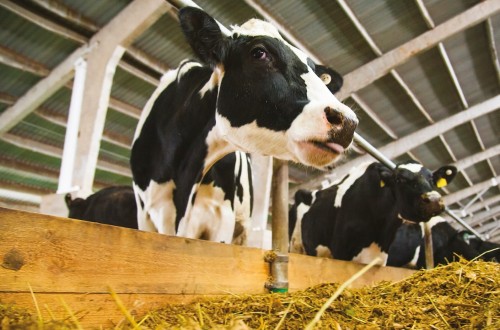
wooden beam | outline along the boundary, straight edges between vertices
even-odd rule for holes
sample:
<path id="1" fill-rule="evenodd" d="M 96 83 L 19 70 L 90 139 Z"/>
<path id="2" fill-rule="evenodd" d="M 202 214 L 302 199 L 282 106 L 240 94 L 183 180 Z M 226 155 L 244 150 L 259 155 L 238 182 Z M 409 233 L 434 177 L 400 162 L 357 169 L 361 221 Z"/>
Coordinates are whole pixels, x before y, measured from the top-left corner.
<path id="1" fill-rule="evenodd" d="M 398 66 L 402 64 L 417 54 L 437 45 L 438 43 L 455 34 L 477 24 L 494 15 L 500 11 L 500 1 L 488 0 L 482 2 L 432 29 L 396 48 L 386 53 L 380 57 L 366 64 L 344 76 L 344 85 L 337 95 L 340 100 L 346 99 L 350 94 L 359 90 L 367 86 L 376 80 L 382 77 Z"/>
<path id="2" fill-rule="evenodd" d="M 40 306 L 47 306 L 56 318 L 68 316 L 60 303 L 61 296 L 76 314 L 83 328 L 113 327 L 124 317 L 108 293 L 111 287 L 125 303 L 125 307 L 136 315 L 141 315 L 162 303 L 185 301 L 201 295 L 220 295 L 265 293 L 264 284 L 268 278 L 268 265 L 264 260 L 264 250 L 164 235 L 93 223 L 5 209 L 0 209 L 0 255 L 4 263 L 0 270 L 0 298 L 3 303 L 12 303 L 33 310 L 33 302 L 28 283 L 32 288 Z M 289 272 L 290 291 L 297 291 L 320 283 L 345 281 L 362 268 L 362 264 L 337 260 L 290 254 Z M 382 280 L 397 281 L 411 275 L 415 271 L 399 268 L 375 266 L 354 283 L 354 287 L 376 284 Z M 50 317 L 46 309 L 42 308 L 43 317 Z"/>
<path id="3" fill-rule="evenodd" d="M 460 160 L 452 164 L 452 165 L 457 167 L 459 171 L 463 171 L 462 170 L 487 159 L 492 158 L 499 154 L 500 154 L 500 144 L 497 144 L 497 145 Z"/>
<path id="4" fill-rule="evenodd" d="M 0 116 L 0 136 L 4 134 L 34 110 L 62 86 L 66 84 L 74 75 L 73 66 L 78 58 L 85 57 L 90 51 L 101 43 L 105 41 L 105 37 L 115 33 L 116 37 L 115 42 L 126 45 L 150 24 L 172 7 L 164 1 L 158 0 L 135 0 L 125 9 L 112 20 L 102 29 L 98 32 L 85 44 L 73 52 L 46 77 L 36 84 L 18 100 L 18 102 L 4 111 Z M 126 15 L 131 16 L 136 15 L 136 20 L 129 26 L 124 29 L 121 25 Z M 132 14 L 131 10 L 136 10 Z"/>
<path id="5" fill-rule="evenodd" d="M 474 229 L 476 230 L 483 235 L 484 235 L 489 238 L 489 232 L 494 231 L 500 229 L 500 221 L 493 218 L 496 216 L 500 215 L 500 211 L 498 209 L 496 213 L 492 213 L 487 219 L 488 219 L 494 220 L 486 224 L 479 226 L 478 226 Z"/>
<path id="6" fill-rule="evenodd" d="M 70 55 L 45 78 L 41 80 L 37 83 L 21 97 L 19 98 L 17 102 L 5 110 L 0 116 L 0 136 L 4 135 L 8 131 L 32 112 L 46 100 L 55 92 L 67 83 L 73 76 L 73 63 L 79 58 L 85 55 L 85 54 L 89 49 L 89 45 L 85 45 L 76 50 Z"/>
<path id="7" fill-rule="evenodd" d="M 23 71 L 31 73 L 38 76 L 44 76 L 48 75 L 50 71 L 42 65 L 32 60 L 25 56 L 4 47 L 0 45 L 0 63 L 12 67 L 19 69 Z"/>
<path id="8" fill-rule="evenodd" d="M 351 96 L 351 97 L 363 110 L 386 134 L 394 140 L 398 138 L 397 134 L 385 123 L 368 105 L 355 93 L 354 92 Z"/>
<path id="9" fill-rule="evenodd" d="M 10 133 L 6 133 L 1 139 L 7 142 L 17 146 L 21 148 L 25 149 L 48 156 L 61 159 L 62 154 L 62 149 L 60 148 L 38 142 L 30 139 L 19 137 Z M 97 166 L 100 170 L 132 178 L 131 173 L 129 167 L 125 167 L 110 163 L 106 161 L 99 160 Z"/>
<path id="10" fill-rule="evenodd" d="M 88 42 L 88 38 L 66 27 L 56 23 L 44 17 L 25 9 L 9 0 L 5 0 L 1 5 L 22 17 L 38 25 L 43 28 L 61 36 L 75 41 L 81 44 Z M 74 12 L 71 8 L 60 3 L 35 0 L 37 4 L 64 19 L 93 33 L 99 32 L 99 27 L 89 20 L 83 17 L 78 13 Z M 136 60 L 145 65 L 162 74 L 169 68 L 167 67 L 138 49 L 134 47 L 130 47 L 127 52 Z M 130 66 L 124 62 L 120 62 L 120 66 L 127 71 L 134 69 L 132 74 L 136 74 L 141 78 L 149 82 L 155 79 L 148 74 Z"/>
<path id="11" fill-rule="evenodd" d="M 491 197 L 480 202 L 477 202 L 472 205 L 468 208 L 466 210 L 467 213 L 473 213 L 477 211 L 485 208 L 495 204 L 499 202 L 500 200 L 500 195 L 498 195 L 494 197 Z"/>
<path id="12" fill-rule="evenodd" d="M 484 222 L 491 219 L 500 213 L 500 206 L 496 206 L 496 207 L 491 208 L 488 210 L 478 213 L 471 217 L 463 219 L 470 225 L 470 226 L 475 227 L 482 224 Z"/>
<path id="13" fill-rule="evenodd" d="M 463 189 L 454 193 L 447 195 L 443 197 L 445 205 L 451 205 L 460 201 L 472 195 L 476 194 L 489 187 L 497 186 L 500 181 L 500 176 L 484 181 L 468 188 Z"/>
<path id="14" fill-rule="evenodd" d="M 81 44 L 85 43 L 87 40 L 87 38 L 72 30 L 62 26 L 52 21 L 34 13 L 17 4 L 12 1 L 8 0 L 4 0 L 0 2 L 0 6 L 2 6 L 7 9 L 28 20 L 44 28 L 45 29 L 63 37 L 77 42 Z"/>
<path id="15" fill-rule="evenodd" d="M 487 34 L 489 43 L 488 44 L 493 64 L 497 78 L 497 82 L 500 83 L 500 65 L 495 38 L 495 34 L 491 18 L 488 18 L 486 22 Z"/>

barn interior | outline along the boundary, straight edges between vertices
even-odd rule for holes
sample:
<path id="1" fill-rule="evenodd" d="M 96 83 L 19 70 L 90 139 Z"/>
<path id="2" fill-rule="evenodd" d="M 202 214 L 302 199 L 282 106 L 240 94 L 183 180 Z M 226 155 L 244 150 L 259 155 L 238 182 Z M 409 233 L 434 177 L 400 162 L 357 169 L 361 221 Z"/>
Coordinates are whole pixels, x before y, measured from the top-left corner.
<path id="1" fill-rule="evenodd" d="M 500 167 L 500 67 L 498 54 L 500 50 L 500 2 L 493 0 L 453 0 L 378 1 L 358 0 L 318 1 L 298 0 L 281 1 L 261 0 L 196 0 L 197 4 L 227 27 L 255 17 L 273 22 L 286 40 L 304 50 L 314 61 L 332 67 L 344 76 L 344 86 L 336 96 L 356 111 L 360 121 L 357 133 L 387 157 L 396 162 L 413 159 L 432 170 L 447 164 L 454 165 L 460 170 L 454 181 L 442 190 L 449 209 L 491 242 L 500 242 L 500 193 L 498 184 Z M 176 14 L 183 1 L 125 0 L 106 1 L 36 0 L 1 0 L 0 6 L 0 206 L 38 212 L 45 197 L 74 190 L 75 186 L 88 186 L 94 191 L 110 186 L 132 184 L 129 163 L 130 148 L 141 111 L 165 71 L 178 65 L 181 60 L 194 57 L 179 28 Z M 373 158 L 355 144 L 334 170 L 325 172 L 289 163 L 289 193 L 301 188 L 316 189 L 343 176 L 350 168 Z M 81 91 L 83 99 L 77 100 L 79 79 L 89 79 L 106 72 L 108 84 L 92 91 Z M 75 126 L 69 115 L 72 104 L 79 102 L 85 114 L 84 120 Z M 114 66 L 105 72 L 106 65 L 100 58 L 110 59 Z M 73 150 L 74 164 L 63 161 Z M 69 183 L 63 174 L 69 172 L 75 179 Z M 110 100 L 104 104 L 99 103 L 103 95 Z M 449 218 L 456 229 L 461 226 Z"/>

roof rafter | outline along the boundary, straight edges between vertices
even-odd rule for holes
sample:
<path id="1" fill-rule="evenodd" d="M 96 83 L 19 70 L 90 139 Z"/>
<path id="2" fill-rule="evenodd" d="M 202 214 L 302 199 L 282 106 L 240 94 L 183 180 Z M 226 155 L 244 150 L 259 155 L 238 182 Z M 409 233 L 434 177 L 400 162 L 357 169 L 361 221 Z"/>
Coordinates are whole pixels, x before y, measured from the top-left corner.
<path id="1" fill-rule="evenodd" d="M 0 139 L 17 146 L 21 148 L 27 149 L 44 155 L 56 158 L 61 158 L 63 152 L 62 148 L 52 146 L 35 141 L 31 139 L 22 138 L 10 133 L 7 133 Z M 131 173 L 129 168 L 113 164 L 106 161 L 98 160 L 98 164 L 97 168 L 104 171 L 128 177 L 131 177 Z"/>
<path id="2" fill-rule="evenodd" d="M 103 28 L 91 38 L 89 42 L 77 49 L 71 54 L 46 77 L 38 82 L 29 90 L 13 105 L 0 114 L 0 136 L 4 134 L 19 122 L 26 116 L 33 111 L 56 91 L 70 80 L 74 74 L 74 64 L 77 59 L 86 55 L 93 48 L 98 44 L 102 37 L 108 35 L 112 29 L 118 38 L 120 38 L 119 33 L 129 33 L 129 31 L 121 31 L 115 28 L 122 16 L 128 13 L 127 9 L 132 8 L 130 3 L 129 6 L 120 13 Z M 142 8 L 141 13 L 144 14 L 144 11 L 149 8 L 151 15 L 150 19 L 155 20 L 172 7 L 164 1 L 156 0 L 153 5 L 146 7 L 142 1 Z M 132 3 L 138 3 L 138 0 L 134 0 L 136 1 Z M 153 0 L 149 1 L 153 4 Z"/>
<path id="3" fill-rule="evenodd" d="M 446 205 L 451 205 L 457 202 L 470 196 L 478 193 L 487 188 L 492 187 L 498 187 L 498 183 L 500 182 L 500 176 L 496 176 L 498 177 L 492 178 L 472 186 L 468 188 L 463 189 L 454 193 L 444 196 L 444 201 Z"/>
<path id="4" fill-rule="evenodd" d="M 390 51 L 344 76 L 344 86 L 337 96 L 342 100 L 346 98 L 352 93 L 357 91 L 365 87 L 388 73 L 393 69 L 407 61 L 409 58 L 430 48 L 452 35 L 464 30 L 487 19 L 500 11 L 500 2 L 493 0 L 488 0 L 480 3 L 417 37 Z"/>

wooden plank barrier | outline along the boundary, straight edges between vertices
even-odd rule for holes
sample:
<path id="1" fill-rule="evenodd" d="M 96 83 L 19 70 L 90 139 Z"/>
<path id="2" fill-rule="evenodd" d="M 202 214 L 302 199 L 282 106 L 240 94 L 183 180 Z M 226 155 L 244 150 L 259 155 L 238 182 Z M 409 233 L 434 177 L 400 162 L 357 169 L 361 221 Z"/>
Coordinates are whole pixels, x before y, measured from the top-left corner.
<path id="1" fill-rule="evenodd" d="M 44 318 L 49 318 L 51 314 L 58 318 L 68 317 L 65 303 L 79 319 L 83 327 L 112 326 L 124 318 L 115 301 L 109 293 L 111 287 L 132 314 L 141 315 L 147 311 L 166 303 L 183 303 L 200 296 L 265 293 L 264 284 L 268 278 L 269 266 L 264 260 L 265 250 L 170 236 L 39 214 L 0 208 L 0 254 L 2 265 L 0 269 L 0 302 L 13 304 L 35 310 L 31 288 Z M 290 254 L 289 275 L 290 291 L 300 290 L 319 283 L 345 281 L 364 266 L 356 263 Z M 412 270 L 387 267 L 375 267 L 356 282 L 355 286 L 370 285 L 383 280 L 395 281 L 411 275 Z"/>

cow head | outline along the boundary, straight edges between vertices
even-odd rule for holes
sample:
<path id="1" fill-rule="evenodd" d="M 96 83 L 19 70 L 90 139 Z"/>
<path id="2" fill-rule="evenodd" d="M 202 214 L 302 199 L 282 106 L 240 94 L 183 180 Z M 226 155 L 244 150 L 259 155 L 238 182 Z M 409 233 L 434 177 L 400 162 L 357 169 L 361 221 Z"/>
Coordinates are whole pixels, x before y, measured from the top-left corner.
<path id="1" fill-rule="evenodd" d="M 341 87 L 337 76 L 331 77 L 323 76 L 324 82 L 319 76 L 329 70 L 317 65 L 302 52 L 285 41 L 274 26 L 264 21 L 253 19 L 240 26 L 234 26 L 231 37 L 223 35 L 216 21 L 200 9 L 187 7 L 180 10 L 179 17 L 182 29 L 189 43 L 197 55 L 214 69 L 208 88 L 218 88 L 218 94 L 216 114 L 216 130 L 221 137 L 240 150 L 273 156 L 286 160 L 290 160 L 320 168 L 330 165 L 350 146 L 358 121 L 352 110 L 336 99 L 332 93 Z"/>
<path id="2" fill-rule="evenodd" d="M 87 203 L 85 199 L 79 198 L 72 199 L 71 193 L 67 193 L 65 196 L 65 202 L 69 211 L 68 218 L 79 219 L 81 219 L 86 210 L 87 206 Z"/>
<path id="3" fill-rule="evenodd" d="M 398 205 L 399 215 L 403 220 L 415 222 L 424 222 L 444 211 L 444 203 L 441 194 L 436 189 L 446 186 L 455 176 L 458 170 L 453 166 L 444 166 L 434 172 L 432 172 L 420 164 L 411 162 L 412 163 L 399 164 L 393 172 L 387 168 L 381 170 L 381 186 L 387 186 L 392 188 Z"/>

